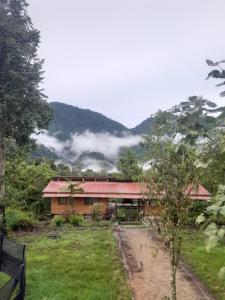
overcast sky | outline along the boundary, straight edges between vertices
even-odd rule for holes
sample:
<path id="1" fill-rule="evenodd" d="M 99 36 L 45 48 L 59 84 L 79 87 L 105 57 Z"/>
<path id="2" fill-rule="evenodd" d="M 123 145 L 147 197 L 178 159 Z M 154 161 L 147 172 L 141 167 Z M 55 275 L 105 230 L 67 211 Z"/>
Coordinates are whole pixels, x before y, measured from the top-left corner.
<path id="1" fill-rule="evenodd" d="M 34 24 L 41 32 L 41 41 L 39 56 L 45 59 L 45 72 L 44 89 L 50 101 L 59 101 L 100 112 L 124 124 L 129 127 L 133 127 L 159 109 L 166 109 L 192 95 L 202 95 L 223 104 L 225 99 L 217 97 L 221 89 L 214 88 L 215 80 L 206 81 L 205 78 L 210 69 L 205 62 L 206 57 L 213 60 L 225 59 L 225 43 L 223 34 L 225 26 L 225 0 L 99 0 L 27 0 L 30 5 L 29 12 Z"/>

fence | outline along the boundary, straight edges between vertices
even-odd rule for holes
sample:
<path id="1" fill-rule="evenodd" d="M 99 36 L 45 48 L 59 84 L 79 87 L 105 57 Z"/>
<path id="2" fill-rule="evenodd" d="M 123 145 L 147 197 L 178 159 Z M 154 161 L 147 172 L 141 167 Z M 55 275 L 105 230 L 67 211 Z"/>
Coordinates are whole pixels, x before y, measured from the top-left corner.
<path id="1" fill-rule="evenodd" d="M 6 274 L 11 277 L 9 281 L 4 284 L 0 289 L 0 300 L 23 300 L 25 296 L 25 282 L 26 278 L 25 273 L 25 245 L 20 245 L 7 239 L 1 232 L 0 234 L 0 271 Z"/>

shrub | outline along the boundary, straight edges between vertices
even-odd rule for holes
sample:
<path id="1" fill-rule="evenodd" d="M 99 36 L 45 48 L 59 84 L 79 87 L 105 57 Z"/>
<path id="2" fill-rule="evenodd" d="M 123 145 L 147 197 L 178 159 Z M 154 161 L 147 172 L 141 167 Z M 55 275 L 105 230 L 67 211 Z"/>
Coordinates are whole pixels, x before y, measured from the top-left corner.
<path id="1" fill-rule="evenodd" d="M 75 226 L 80 226 L 83 221 L 84 221 L 82 216 L 78 215 L 71 215 L 69 218 L 69 223 Z"/>
<path id="2" fill-rule="evenodd" d="M 56 215 L 55 217 L 54 215 L 53 221 L 57 227 L 60 227 L 65 220 L 61 215 Z"/>
<path id="3" fill-rule="evenodd" d="M 195 225 L 196 224 L 196 220 L 199 215 L 204 212 L 209 205 L 209 203 L 205 201 L 199 200 L 193 200 L 191 205 L 190 210 L 188 215 L 187 224 L 191 225 Z"/>
<path id="4" fill-rule="evenodd" d="M 92 219 L 96 221 L 98 221 L 102 218 L 101 205 L 98 203 L 94 203 L 93 206 L 91 214 L 92 215 Z"/>
<path id="5" fill-rule="evenodd" d="M 15 208 L 10 208 L 6 209 L 6 225 L 10 230 L 14 230 L 32 228 L 34 225 L 34 219 L 31 213 Z"/>
<path id="6" fill-rule="evenodd" d="M 138 209 L 132 209 L 122 208 L 118 208 L 117 213 L 117 219 L 119 219 L 121 221 L 140 221 L 141 217 L 140 212 L 139 213 Z"/>

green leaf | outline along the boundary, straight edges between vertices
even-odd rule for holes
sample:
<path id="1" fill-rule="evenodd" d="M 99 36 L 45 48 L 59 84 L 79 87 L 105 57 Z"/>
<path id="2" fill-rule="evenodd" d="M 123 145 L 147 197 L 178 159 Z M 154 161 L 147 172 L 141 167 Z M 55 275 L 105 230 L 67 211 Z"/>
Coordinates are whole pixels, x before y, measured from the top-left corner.
<path id="1" fill-rule="evenodd" d="M 221 215 L 225 216 L 225 207 L 222 207 L 219 212 Z"/>
<path id="2" fill-rule="evenodd" d="M 196 224 L 200 224 L 204 222 L 205 220 L 205 216 L 203 214 L 203 213 L 199 215 L 196 220 Z"/>
<path id="3" fill-rule="evenodd" d="M 206 211 L 215 215 L 217 215 L 217 214 L 220 209 L 221 208 L 217 205 L 215 204 L 210 206 L 205 210 L 208 210 Z"/>

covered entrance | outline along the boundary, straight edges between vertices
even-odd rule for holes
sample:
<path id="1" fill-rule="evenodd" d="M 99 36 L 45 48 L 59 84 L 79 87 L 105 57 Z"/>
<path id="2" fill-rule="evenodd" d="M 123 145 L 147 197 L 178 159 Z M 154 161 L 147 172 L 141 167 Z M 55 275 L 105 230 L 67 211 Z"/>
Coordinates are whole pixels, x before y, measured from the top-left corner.
<path id="1" fill-rule="evenodd" d="M 139 221 L 143 218 L 144 214 L 144 201 L 140 199 L 121 199 L 119 202 L 117 198 L 117 200 L 115 204 L 115 215 L 118 220 L 123 221 L 129 221 L 127 222 L 134 221 Z"/>

